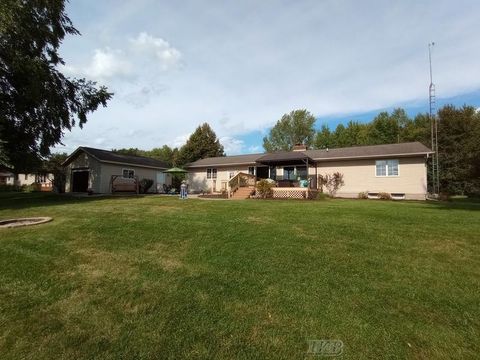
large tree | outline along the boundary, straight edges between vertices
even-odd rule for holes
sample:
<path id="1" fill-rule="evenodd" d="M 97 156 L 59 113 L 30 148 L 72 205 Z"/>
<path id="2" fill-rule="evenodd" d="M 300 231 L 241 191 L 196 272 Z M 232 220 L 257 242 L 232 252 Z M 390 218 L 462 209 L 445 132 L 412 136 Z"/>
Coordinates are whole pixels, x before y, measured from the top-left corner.
<path id="1" fill-rule="evenodd" d="M 64 0 L 39 0 L 35 1 L 17 0 L 1 0 L 0 5 L 0 159 L 12 166 L 18 171 L 26 170 L 36 159 L 48 156 L 52 146 L 60 143 L 65 130 L 69 130 L 77 124 L 81 127 L 87 120 L 87 113 L 94 111 L 101 105 L 105 106 L 112 95 L 105 87 L 97 87 L 95 83 L 84 79 L 71 79 L 63 75 L 58 67 L 64 63 L 58 51 L 62 41 L 67 34 L 74 35 L 79 34 L 66 14 Z"/>
<path id="2" fill-rule="evenodd" d="M 314 124 L 316 120 L 314 116 L 308 111 L 304 109 L 299 110 L 294 110 L 288 114 L 284 114 L 282 117 L 271 130 L 269 136 L 263 138 L 263 146 L 266 151 L 270 152 L 282 150 L 287 151 L 292 150 L 293 146 L 297 144 L 303 144 L 310 147 L 314 145 L 315 137 L 315 133 Z"/>
<path id="3" fill-rule="evenodd" d="M 479 176 L 480 158 L 480 115 L 472 106 L 465 106 L 459 108 L 449 105 L 439 110 L 438 114 L 439 124 L 438 138 L 440 170 L 440 190 L 447 193 L 454 194 L 480 195 L 480 180 Z"/>
<path id="4" fill-rule="evenodd" d="M 224 149 L 212 128 L 206 122 L 197 128 L 188 139 L 185 145 L 180 148 L 178 158 L 178 165 L 184 165 L 203 158 L 210 157 L 225 156 Z"/>

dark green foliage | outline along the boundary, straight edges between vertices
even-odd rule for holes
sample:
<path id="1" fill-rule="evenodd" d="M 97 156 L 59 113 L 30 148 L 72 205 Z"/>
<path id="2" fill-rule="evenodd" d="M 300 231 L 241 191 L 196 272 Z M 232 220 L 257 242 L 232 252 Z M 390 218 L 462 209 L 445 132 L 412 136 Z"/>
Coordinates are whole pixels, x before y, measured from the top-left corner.
<path id="1" fill-rule="evenodd" d="M 140 193 L 146 194 L 150 188 L 151 188 L 154 183 L 155 182 L 151 179 L 149 179 L 143 178 L 139 183 L 139 189 Z"/>
<path id="2" fill-rule="evenodd" d="M 152 158 L 164 161 L 170 167 L 176 166 L 179 151 L 178 148 L 171 148 L 167 145 L 164 145 L 160 148 L 154 148 L 150 150 L 143 150 L 136 148 L 130 148 L 112 149 L 113 152 L 124 155 L 139 156 L 149 157 Z"/>
<path id="3" fill-rule="evenodd" d="M 50 148 L 60 142 L 65 130 L 69 130 L 77 124 L 81 127 L 87 120 L 87 114 L 94 111 L 101 105 L 105 106 L 112 95 L 105 87 L 96 87 L 95 83 L 82 79 L 71 79 L 64 76 L 58 69 L 64 63 L 58 52 L 59 46 L 66 35 L 75 35 L 79 34 L 65 13 L 64 0 L 32 1 L 2 0 L 0 6 L 0 159 L 13 167 L 18 172 L 32 168 L 35 161 L 50 154 Z"/>
<path id="4" fill-rule="evenodd" d="M 196 129 L 179 151 L 178 161 L 178 165 L 182 166 L 197 160 L 209 157 L 225 156 L 224 149 L 216 135 L 208 123 L 204 123 Z"/>
<path id="5" fill-rule="evenodd" d="M 458 108 L 448 105 L 438 111 L 439 125 L 439 150 L 441 191 L 451 194 L 459 194 L 476 195 L 480 194 L 480 115 L 475 108 L 468 106 Z M 431 124 L 428 114 L 419 114 L 413 119 L 409 118 L 403 109 L 395 109 L 392 113 L 382 112 L 369 123 L 362 124 L 351 121 L 346 126 L 339 124 L 333 132 L 324 124 L 316 135 L 316 148 L 329 148 L 418 141 L 429 147 L 431 146 Z M 430 159 L 427 165 L 430 173 Z"/>
<path id="6" fill-rule="evenodd" d="M 69 154 L 63 153 L 54 153 L 56 154 L 51 154 L 43 164 L 43 170 L 48 173 L 52 173 L 54 177 L 53 181 L 54 191 L 57 191 L 59 193 L 65 193 L 66 175 L 66 171 L 62 164 L 67 158 Z"/>
<path id="7" fill-rule="evenodd" d="M 475 108 L 467 106 L 460 108 L 456 108 L 453 106 L 446 106 L 438 112 L 439 122 L 439 151 L 441 191 L 451 194 L 480 195 L 480 174 L 479 170 L 480 164 L 480 115 Z"/>
<path id="8" fill-rule="evenodd" d="M 288 114 L 284 114 L 282 117 L 271 130 L 269 136 L 263 138 L 263 146 L 266 151 L 270 152 L 282 150 L 287 151 L 292 150 L 293 146 L 297 144 L 303 144 L 310 147 L 314 146 L 315 134 L 314 124 L 316 119 L 311 113 L 304 109 L 299 110 L 294 110 Z"/>

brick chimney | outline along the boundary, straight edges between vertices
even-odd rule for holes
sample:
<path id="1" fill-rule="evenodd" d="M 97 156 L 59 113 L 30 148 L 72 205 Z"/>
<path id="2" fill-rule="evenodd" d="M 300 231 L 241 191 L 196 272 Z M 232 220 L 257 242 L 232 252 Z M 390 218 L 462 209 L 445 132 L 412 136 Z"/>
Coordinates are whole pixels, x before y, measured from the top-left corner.
<path id="1" fill-rule="evenodd" d="M 297 144 L 293 146 L 293 151 L 306 151 L 308 149 L 307 145 L 303 144 Z"/>

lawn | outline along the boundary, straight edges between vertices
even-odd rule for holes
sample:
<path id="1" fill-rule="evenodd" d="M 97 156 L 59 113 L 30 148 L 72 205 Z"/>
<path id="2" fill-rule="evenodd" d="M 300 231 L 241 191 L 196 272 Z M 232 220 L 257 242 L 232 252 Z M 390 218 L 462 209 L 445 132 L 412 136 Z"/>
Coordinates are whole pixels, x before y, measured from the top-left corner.
<path id="1" fill-rule="evenodd" d="M 389 202 L 368 200 L 280 201 L 245 200 L 239 201 L 182 200 L 158 196 L 114 198 L 72 198 L 46 194 L 20 194 L 0 194 L 0 219 L 29 216 L 52 216 L 54 222 L 30 227 L 0 230 L 0 359 L 309 359 L 307 340 L 338 339 L 345 343 L 342 358 L 364 359 L 395 358 L 429 359 L 477 358 L 480 351 L 480 203 Z"/>

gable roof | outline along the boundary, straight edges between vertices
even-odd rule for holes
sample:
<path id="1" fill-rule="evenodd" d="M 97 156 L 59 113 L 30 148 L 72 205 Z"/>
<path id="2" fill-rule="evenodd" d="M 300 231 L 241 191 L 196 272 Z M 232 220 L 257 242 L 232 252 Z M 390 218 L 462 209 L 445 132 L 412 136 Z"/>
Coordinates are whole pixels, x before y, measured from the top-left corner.
<path id="1" fill-rule="evenodd" d="M 67 165 L 76 157 L 78 153 L 83 151 L 94 158 L 100 162 L 107 163 L 123 165 L 128 165 L 142 167 L 161 169 L 163 170 L 168 168 L 168 164 L 163 161 L 151 158 L 139 156 L 128 155 L 118 154 L 111 151 L 100 149 L 93 148 L 89 147 L 79 147 L 66 159 L 62 165 Z"/>
<path id="2" fill-rule="evenodd" d="M 5 177 L 9 177 L 14 176 L 13 170 L 12 170 L 9 168 L 2 166 L 0 166 L 0 176 Z"/>
<path id="3" fill-rule="evenodd" d="M 220 157 L 205 158 L 188 164 L 185 168 L 196 168 L 214 166 L 253 165 L 257 163 L 279 163 L 287 161 L 291 161 L 308 159 L 315 161 L 342 160 L 355 159 L 389 157 L 395 156 L 397 157 L 424 156 L 433 152 L 420 142 L 409 142 L 407 143 L 389 144 L 362 146 L 328 149 L 282 152 L 243 155 Z"/>

